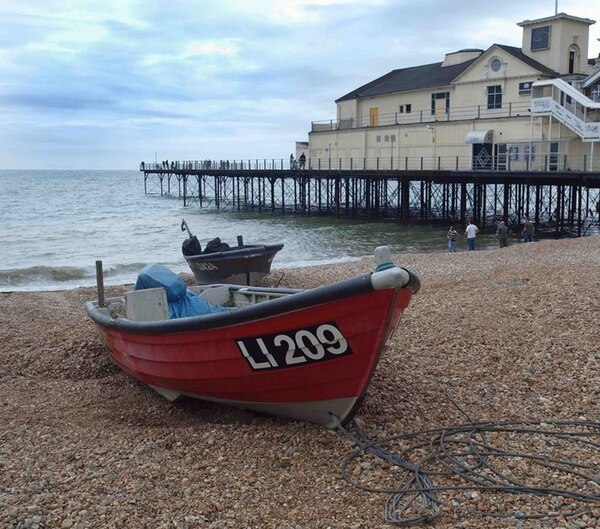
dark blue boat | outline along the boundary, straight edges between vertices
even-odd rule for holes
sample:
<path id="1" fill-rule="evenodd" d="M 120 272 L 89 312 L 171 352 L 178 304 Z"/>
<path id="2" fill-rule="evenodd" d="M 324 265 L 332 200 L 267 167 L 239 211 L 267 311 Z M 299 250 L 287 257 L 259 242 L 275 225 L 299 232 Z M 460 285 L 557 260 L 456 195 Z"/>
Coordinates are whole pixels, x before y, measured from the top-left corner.
<path id="1" fill-rule="evenodd" d="M 243 285 L 257 285 L 264 276 L 270 273 L 271 264 L 277 252 L 283 248 L 284 244 L 244 245 L 242 236 L 237 237 L 238 245 L 234 247 L 222 242 L 219 237 L 209 241 L 203 251 L 196 236 L 192 235 L 185 220 L 183 220 L 181 226 L 182 231 L 188 230 L 188 238 L 182 243 L 182 252 L 198 284 L 225 283 Z"/>

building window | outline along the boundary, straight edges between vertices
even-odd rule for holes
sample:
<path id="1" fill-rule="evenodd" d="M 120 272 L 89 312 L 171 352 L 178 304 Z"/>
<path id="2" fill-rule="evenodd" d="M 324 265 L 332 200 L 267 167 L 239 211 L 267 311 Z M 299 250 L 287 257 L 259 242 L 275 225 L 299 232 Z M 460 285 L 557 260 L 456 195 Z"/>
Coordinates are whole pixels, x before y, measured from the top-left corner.
<path id="1" fill-rule="evenodd" d="M 410 104 L 406 104 L 406 113 L 411 113 L 412 109 L 412 105 Z"/>
<path id="2" fill-rule="evenodd" d="M 394 134 L 390 136 L 390 139 L 392 143 L 395 142 L 396 142 L 396 135 Z"/>
<path id="3" fill-rule="evenodd" d="M 389 142 L 390 141 L 389 139 L 389 135 L 385 135 L 384 140 L 385 142 Z"/>
<path id="4" fill-rule="evenodd" d="M 568 64 L 568 73 L 572 74 L 576 72 L 579 68 L 579 60 L 578 62 L 579 54 L 579 50 L 576 45 L 572 45 L 569 49 Z"/>
<path id="5" fill-rule="evenodd" d="M 559 99 L 561 107 L 562 106 L 567 106 L 567 105 L 571 106 L 573 102 L 571 96 L 567 95 L 563 92 L 561 90 L 560 95 L 560 99 Z"/>
<path id="6" fill-rule="evenodd" d="M 591 97 L 592 101 L 596 102 L 600 102 L 600 85 L 596 85 L 591 88 Z"/>
<path id="7" fill-rule="evenodd" d="M 514 144 L 508 146 L 508 151 L 510 160 L 515 161 L 526 161 L 530 159 L 533 160 L 535 156 L 535 145 L 523 144 Z"/>
<path id="8" fill-rule="evenodd" d="M 502 61 L 497 57 L 495 57 L 491 59 L 490 64 L 490 69 L 494 72 L 499 72 L 502 67 Z"/>
<path id="9" fill-rule="evenodd" d="M 534 156 L 535 146 L 532 145 L 531 148 L 529 145 L 525 145 L 524 148 L 524 158 L 526 161 L 529 160 L 534 160 Z"/>
<path id="10" fill-rule="evenodd" d="M 550 26 L 541 26 L 543 27 L 533 28 L 531 34 L 531 50 L 534 51 L 546 49 L 550 48 Z"/>
<path id="11" fill-rule="evenodd" d="M 376 142 L 379 143 L 381 142 L 381 135 L 377 135 L 376 138 Z"/>
<path id="12" fill-rule="evenodd" d="M 519 83 L 519 95 L 530 95 L 532 90 L 532 81 L 527 81 L 529 82 L 523 82 Z"/>
<path id="13" fill-rule="evenodd" d="M 399 105 L 399 113 L 404 113 L 405 108 L 404 105 Z"/>
<path id="14" fill-rule="evenodd" d="M 450 99 L 450 92 L 441 92 L 439 93 L 431 93 L 431 115 L 441 114 L 446 113 L 447 115 L 449 111 Z"/>
<path id="15" fill-rule="evenodd" d="M 487 109 L 498 109 L 502 108 L 502 89 L 501 85 L 487 86 Z"/>

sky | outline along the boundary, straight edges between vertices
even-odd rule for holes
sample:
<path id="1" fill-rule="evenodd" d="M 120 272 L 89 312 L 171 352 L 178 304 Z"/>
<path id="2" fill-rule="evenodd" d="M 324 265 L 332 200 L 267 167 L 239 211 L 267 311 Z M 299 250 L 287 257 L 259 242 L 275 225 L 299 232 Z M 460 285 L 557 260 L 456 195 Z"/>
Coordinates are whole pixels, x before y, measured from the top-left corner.
<path id="1" fill-rule="evenodd" d="M 137 169 L 140 161 L 171 160 L 288 158 L 297 141 L 307 141 L 311 122 L 336 119 L 335 99 L 394 69 L 442 61 L 446 53 L 465 48 L 486 49 L 494 43 L 521 47 L 522 30 L 516 22 L 550 16 L 554 13 L 556 0 L 303 0 L 1 0 L 0 13 L 0 169 Z M 599 21 L 590 28 L 589 59 L 600 54 L 600 0 L 558 0 L 558 11 Z"/>

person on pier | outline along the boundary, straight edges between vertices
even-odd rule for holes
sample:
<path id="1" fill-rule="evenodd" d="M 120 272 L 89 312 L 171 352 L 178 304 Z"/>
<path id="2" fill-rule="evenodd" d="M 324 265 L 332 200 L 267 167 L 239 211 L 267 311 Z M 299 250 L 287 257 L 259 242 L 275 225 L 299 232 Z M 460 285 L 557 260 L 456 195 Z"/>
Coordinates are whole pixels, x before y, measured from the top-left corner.
<path id="1" fill-rule="evenodd" d="M 306 157 L 304 153 L 304 152 L 300 155 L 299 160 L 299 167 L 300 169 L 304 169 L 306 161 Z"/>

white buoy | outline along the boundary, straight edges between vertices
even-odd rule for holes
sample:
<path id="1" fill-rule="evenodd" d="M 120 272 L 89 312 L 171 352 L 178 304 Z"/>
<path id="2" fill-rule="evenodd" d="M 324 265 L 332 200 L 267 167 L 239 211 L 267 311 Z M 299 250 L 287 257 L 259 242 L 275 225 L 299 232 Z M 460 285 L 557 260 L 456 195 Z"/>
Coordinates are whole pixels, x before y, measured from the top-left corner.
<path id="1" fill-rule="evenodd" d="M 389 246 L 380 246 L 375 249 L 374 253 L 376 265 L 376 271 L 384 270 L 395 266 L 391 258 L 391 251 Z"/>

